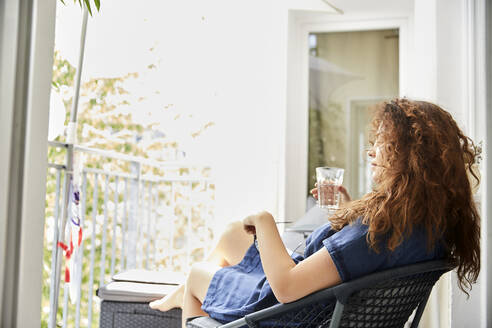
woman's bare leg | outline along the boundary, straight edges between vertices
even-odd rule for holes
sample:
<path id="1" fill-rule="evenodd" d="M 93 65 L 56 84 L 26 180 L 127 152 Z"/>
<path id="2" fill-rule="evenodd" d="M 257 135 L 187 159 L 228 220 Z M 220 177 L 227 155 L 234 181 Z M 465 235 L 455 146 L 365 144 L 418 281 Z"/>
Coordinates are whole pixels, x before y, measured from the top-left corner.
<path id="1" fill-rule="evenodd" d="M 186 319 L 195 316 L 209 316 L 201 308 L 203 302 L 205 298 L 209 286 L 214 275 L 221 267 L 210 263 L 211 262 L 201 262 L 193 265 L 185 285 L 185 289 L 183 301 L 182 323 L 182 327 L 186 328 Z"/>
<path id="2" fill-rule="evenodd" d="M 237 221 L 228 225 L 219 239 L 218 243 L 206 259 L 211 268 L 218 268 L 237 264 L 241 261 L 250 245 L 253 243 L 253 237 L 245 232 L 241 221 Z M 186 285 L 182 285 L 172 293 L 159 300 L 150 303 L 150 307 L 154 309 L 158 309 L 162 311 L 167 311 L 175 307 L 183 308 L 186 289 Z M 211 281 L 211 280 L 206 282 L 206 286 L 205 293 Z M 191 272 L 186 282 L 190 281 Z M 202 279 L 199 274 L 197 279 Z M 188 304 L 191 306 L 194 304 L 190 303 Z"/>

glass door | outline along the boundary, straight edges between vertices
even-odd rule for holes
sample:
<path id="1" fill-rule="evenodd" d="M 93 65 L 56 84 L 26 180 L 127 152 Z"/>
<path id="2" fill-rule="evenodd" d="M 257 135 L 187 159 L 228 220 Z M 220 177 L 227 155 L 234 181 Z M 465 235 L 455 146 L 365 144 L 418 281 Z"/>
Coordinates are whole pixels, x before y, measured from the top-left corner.
<path id="1" fill-rule="evenodd" d="M 309 35 L 309 131 L 308 166 L 308 191 L 315 185 L 315 168 L 319 166 L 332 166 L 345 168 L 344 185 L 355 200 L 371 190 L 370 172 L 366 152 L 368 145 L 368 124 L 371 118 L 371 107 L 381 101 L 399 96 L 399 38 L 397 29 L 343 32 L 313 33 Z"/>

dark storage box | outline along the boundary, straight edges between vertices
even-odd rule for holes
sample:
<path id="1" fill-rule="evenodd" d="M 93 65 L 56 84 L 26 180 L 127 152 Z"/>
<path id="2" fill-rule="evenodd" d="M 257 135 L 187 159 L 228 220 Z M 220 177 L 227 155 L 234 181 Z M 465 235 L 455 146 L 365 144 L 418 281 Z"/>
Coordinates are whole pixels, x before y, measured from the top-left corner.
<path id="1" fill-rule="evenodd" d="M 152 300 L 158 299 L 172 292 L 178 285 L 184 281 L 185 278 L 175 273 L 159 272 L 154 272 L 143 270 L 132 270 L 115 275 L 112 282 L 99 288 L 96 294 L 101 298 L 100 317 L 100 328 L 138 328 L 142 327 L 155 328 L 181 328 L 181 309 L 175 309 L 165 312 L 151 309 L 148 304 Z"/>
<path id="2" fill-rule="evenodd" d="M 150 328 L 181 328 L 181 309 L 175 309 L 165 312 L 150 309 L 147 303 L 120 302 L 103 300 L 101 304 L 100 324 L 99 328 L 139 328 L 143 327 Z"/>

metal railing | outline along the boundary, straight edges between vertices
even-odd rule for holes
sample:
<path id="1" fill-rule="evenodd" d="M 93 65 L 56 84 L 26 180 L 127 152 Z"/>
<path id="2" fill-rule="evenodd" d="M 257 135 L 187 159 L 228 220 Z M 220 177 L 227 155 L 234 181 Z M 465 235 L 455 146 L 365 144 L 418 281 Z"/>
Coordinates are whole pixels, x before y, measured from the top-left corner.
<path id="1" fill-rule="evenodd" d="M 67 166 L 62 164 L 49 164 L 47 196 L 47 207 L 45 249 L 45 284 L 49 283 L 49 313 L 43 317 L 43 325 L 51 328 L 56 326 L 69 327 L 91 327 L 98 324 L 98 300 L 94 293 L 97 287 L 108 282 L 115 273 L 127 269 L 140 268 L 156 270 L 162 269 L 185 272 L 194 261 L 202 259 L 213 236 L 213 204 L 215 187 L 209 176 L 210 168 L 177 161 L 163 163 L 112 152 L 53 142 L 49 146 L 63 150 L 72 147 L 74 154 L 100 158 L 100 162 L 86 159 L 86 163 L 105 163 L 102 168 L 97 165 L 82 165 L 80 169 L 80 225 L 83 237 L 78 252 L 74 252 L 70 263 L 57 243 L 61 242 L 68 245 L 70 241 L 70 217 L 73 204 L 70 199 L 74 186 L 69 183 L 73 172 L 67 172 Z M 66 265 L 70 268 L 70 283 L 66 283 L 62 273 Z M 47 297 L 43 302 L 46 311 Z"/>

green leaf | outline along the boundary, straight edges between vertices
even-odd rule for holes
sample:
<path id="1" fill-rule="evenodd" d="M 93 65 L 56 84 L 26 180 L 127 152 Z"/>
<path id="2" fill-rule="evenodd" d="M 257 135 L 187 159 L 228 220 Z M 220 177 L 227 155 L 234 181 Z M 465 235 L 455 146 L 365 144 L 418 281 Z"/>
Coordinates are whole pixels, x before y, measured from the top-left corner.
<path id="1" fill-rule="evenodd" d="M 88 10 L 88 11 L 92 17 L 92 10 L 90 2 L 90 0 L 81 0 L 73 0 L 74 3 L 78 3 L 81 8 L 83 8 L 83 4 L 84 3 Z M 100 0 L 93 0 L 96 8 L 98 12 L 100 9 Z M 66 5 L 65 0 L 60 0 L 61 3 L 65 5 Z"/>
<path id="2" fill-rule="evenodd" d="M 87 8 L 90 15 L 92 16 L 92 14 L 90 2 L 89 0 L 84 0 L 84 2 Z"/>

